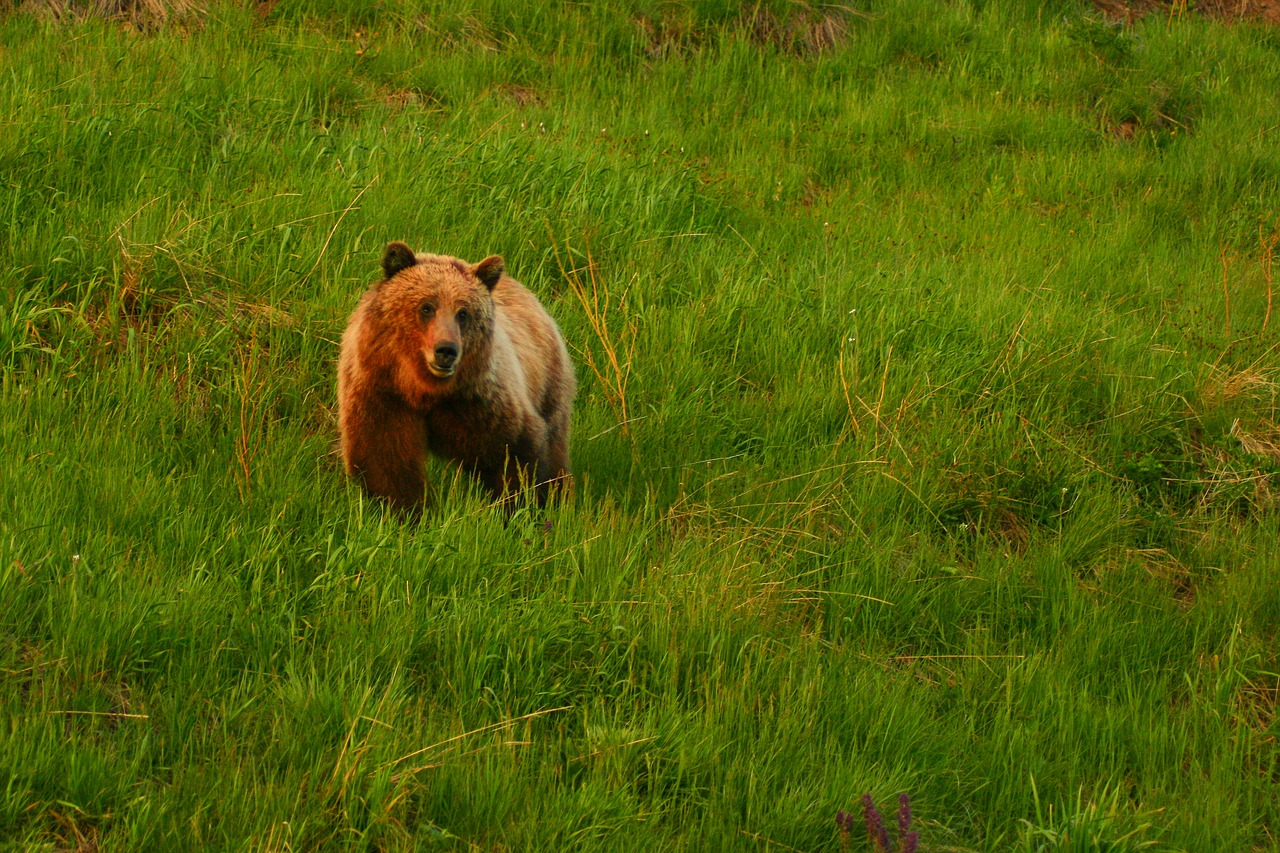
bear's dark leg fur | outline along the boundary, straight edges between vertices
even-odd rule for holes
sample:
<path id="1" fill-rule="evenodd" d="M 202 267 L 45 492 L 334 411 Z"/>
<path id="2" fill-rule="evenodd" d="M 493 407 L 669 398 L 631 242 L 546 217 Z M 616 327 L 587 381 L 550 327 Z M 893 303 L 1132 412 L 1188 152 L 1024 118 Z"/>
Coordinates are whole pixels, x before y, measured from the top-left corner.
<path id="1" fill-rule="evenodd" d="M 525 435 L 504 447 L 502 459 L 486 464 L 476 464 L 469 469 L 482 483 L 494 499 L 509 502 L 515 499 L 523 489 L 534 489 L 538 505 L 545 505 L 546 451 L 534 436 Z"/>
<path id="2" fill-rule="evenodd" d="M 548 421 L 546 452 L 542 455 L 543 469 L 539 471 L 539 484 L 540 500 L 544 501 L 552 489 L 557 489 L 562 492 L 568 489 L 572 482 L 568 467 L 570 412 L 567 407 L 554 413 Z"/>
<path id="3" fill-rule="evenodd" d="M 370 493 L 385 498 L 390 505 L 402 512 L 418 511 L 425 500 L 425 430 L 421 417 L 404 406 L 385 403 L 369 402 L 360 408 L 359 416 L 350 418 L 344 425 L 343 441 L 348 453 L 347 467 L 349 474 L 361 480 Z"/>

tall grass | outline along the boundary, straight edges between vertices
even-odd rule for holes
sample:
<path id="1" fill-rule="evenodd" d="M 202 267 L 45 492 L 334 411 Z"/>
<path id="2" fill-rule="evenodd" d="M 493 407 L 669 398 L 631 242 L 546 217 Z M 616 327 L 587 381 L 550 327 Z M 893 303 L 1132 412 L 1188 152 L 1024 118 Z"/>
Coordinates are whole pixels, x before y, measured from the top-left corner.
<path id="1" fill-rule="evenodd" d="M 278 2 L 146 23 L 10 9 L 0 19 L 0 669 L 0 836 L 14 849 L 840 849 L 837 810 L 909 791 L 923 850 L 1276 850 L 1277 706 L 1280 636 L 1280 378 L 1270 264 L 1280 226 L 1275 31 L 1181 16 L 1114 28 L 1075 4 L 898 2 L 855 7 L 616 0 L 599 4 Z M 474 260 L 498 252 L 556 315 L 578 360 L 573 497 L 545 514 L 502 515 L 445 465 L 432 465 L 439 501 L 419 523 L 401 523 L 343 479 L 334 451 L 334 358 L 345 319 L 392 239 Z"/>

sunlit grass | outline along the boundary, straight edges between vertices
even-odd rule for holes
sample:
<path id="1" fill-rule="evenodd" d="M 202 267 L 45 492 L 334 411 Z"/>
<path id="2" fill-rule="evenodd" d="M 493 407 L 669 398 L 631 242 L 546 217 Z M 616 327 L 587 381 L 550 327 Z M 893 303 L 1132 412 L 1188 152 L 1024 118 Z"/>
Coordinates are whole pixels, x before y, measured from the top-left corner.
<path id="1" fill-rule="evenodd" d="M 7 12 L 0 22 L 0 407 L 1 836 L 16 849 L 327 849 L 839 850 L 836 812 L 909 792 L 922 850 L 1276 850 L 1276 700 L 1280 619 L 1280 363 L 1270 261 L 1280 223 L 1275 116 L 1280 75 L 1272 30 L 1182 17 L 1113 28 L 1072 5 L 899 3 L 864 7 L 618 2 L 596 5 L 279 3 L 250 10 L 217 6 L 157 25 Z M 578 364 L 573 497 L 545 514 L 502 515 L 444 465 L 431 466 L 440 500 L 419 524 L 396 521 L 344 479 L 333 449 L 336 340 L 389 239 L 474 260 L 498 252 L 559 320 Z"/>

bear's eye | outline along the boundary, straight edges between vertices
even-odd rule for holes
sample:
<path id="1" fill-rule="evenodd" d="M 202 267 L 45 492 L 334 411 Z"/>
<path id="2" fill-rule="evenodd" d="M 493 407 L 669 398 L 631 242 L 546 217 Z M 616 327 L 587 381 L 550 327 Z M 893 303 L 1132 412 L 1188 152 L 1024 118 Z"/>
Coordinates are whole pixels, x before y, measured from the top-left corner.
<path id="1" fill-rule="evenodd" d="M 434 316 L 435 310 L 435 306 L 429 302 L 425 302 L 420 307 L 419 312 L 422 318 L 429 319 Z"/>
<path id="2" fill-rule="evenodd" d="M 465 325 L 470 319 L 470 314 L 465 309 L 457 312 L 456 317 L 457 322 L 461 325 Z"/>

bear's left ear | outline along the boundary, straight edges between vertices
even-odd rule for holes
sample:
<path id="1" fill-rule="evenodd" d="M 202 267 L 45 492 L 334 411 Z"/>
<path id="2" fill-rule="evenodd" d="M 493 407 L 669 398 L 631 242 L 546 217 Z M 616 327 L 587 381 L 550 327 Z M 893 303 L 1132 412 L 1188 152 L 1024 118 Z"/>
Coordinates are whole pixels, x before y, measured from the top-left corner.
<path id="1" fill-rule="evenodd" d="M 403 242 L 392 242 L 387 245 L 382 261 L 382 266 L 385 278 L 389 279 L 393 277 L 399 272 L 416 264 L 417 259 L 411 248 Z"/>
<path id="2" fill-rule="evenodd" d="M 494 254 L 477 263 L 473 269 L 474 274 L 488 289 L 492 290 L 504 273 L 505 269 L 503 257 Z"/>

